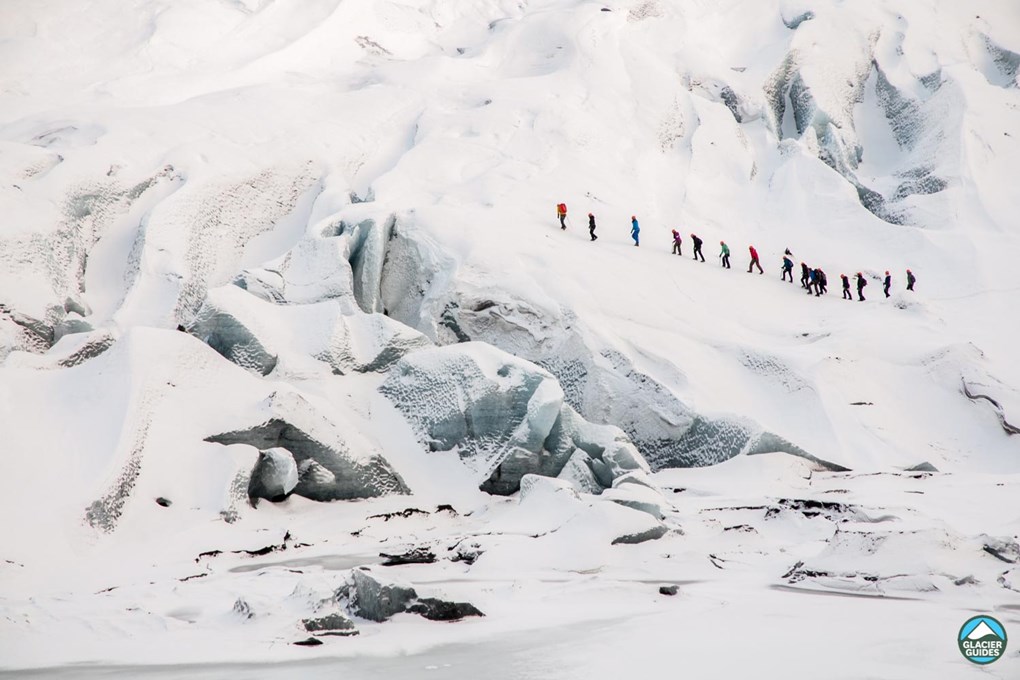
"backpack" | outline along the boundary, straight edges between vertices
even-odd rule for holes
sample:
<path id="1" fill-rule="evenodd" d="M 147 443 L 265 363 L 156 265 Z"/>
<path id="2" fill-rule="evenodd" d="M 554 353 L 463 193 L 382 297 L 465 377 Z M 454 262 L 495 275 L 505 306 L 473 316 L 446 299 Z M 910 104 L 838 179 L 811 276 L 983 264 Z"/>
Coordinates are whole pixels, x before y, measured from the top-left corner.
<path id="1" fill-rule="evenodd" d="M 565 203 L 561 203 L 557 205 L 557 210 L 558 214 L 566 214 L 567 210 L 567 207 Z"/>

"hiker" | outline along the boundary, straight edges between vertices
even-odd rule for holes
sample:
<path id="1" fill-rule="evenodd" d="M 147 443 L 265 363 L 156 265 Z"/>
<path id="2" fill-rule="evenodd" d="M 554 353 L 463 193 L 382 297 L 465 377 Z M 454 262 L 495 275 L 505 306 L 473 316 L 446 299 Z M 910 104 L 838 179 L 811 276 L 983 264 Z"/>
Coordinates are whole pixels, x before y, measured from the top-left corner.
<path id="1" fill-rule="evenodd" d="M 843 299 L 850 300 L 852 301 L 852 295 L 850 291 L 850 283 L 849 279 L 846 274 L 841 274 L 842 285 L 843 293 Z"/>
<path id="2" fill-rule="evenodd" d="M 801 283 L 803 288 L 808 289 L 809 287 L 809 273 L 810 269 L 804 262 L 800 262 L 802 275 L 801 278 Z"/>
<path id="3" fill-rule="evenodd" d="M 821 268 L 817 268 L 813 271 L 815 272 L 816 286 L 816 295 L 827 294 L 827 278 L 824 272 Z"/>
<path id="4" fill-rule="evenodd" d="M 763 271 L 759 262 L 759 258 L 758 253 L 752 244 L 749 249 L 751 259 L 747 273 L 751 273 L 753 267 L 757 266 L 760 274 L 763 274 Z"/>
<path id="5" fill-rule="evenodd" d="M 561 229 L 564 230 L 566 229 L 566 225 L 567 207 L 565 203 L 559 203 L 557 206 L 557 215 L 561 225 Z"/>
<path id="6" fill-rule="evenodd" d="M 672 230 L 673 240 L 672 254 L 682 255 L 682 238 L 680 233 L 675 229 Z"/>
<path id="7" fill-rule="evenodd" d="M 588 215 L 589 224 L 588 224 L 591 241 L 594 242 L 598 238 L 595 234 L 596 224 L 595 217 L 593 213 L 589 212 Z"/>
<path id="8" fill-rule="evenodd" d="M 788 255 L 784 255 L 783 259 L 782 274 L 782 280 L 787 280 L 785 276 L 789 275 L 789 282 L 793 283 L 792 272 L 793 266 L 793 262 Z"/>
<path id="9" fill-rule="evenodd" d="M 724 241 L 720 241 L 721 251 L 720 256 L 722 263 L 722 267 L 727 268 L 731 268 L 729 260 L 730 256 L 730 250 L 728 246 Z"/>
<path id="10" fill-rule="evenodd" d="M 884 285 L 884 293 L 886 298 L 890 298 L 891 277 L 890 273 L 887 269 L 885 272 Z"/>
<path id="11" fill-rule="evenodd" d="M 634 246 L 639 246 L 639 235 L 640 229 L 638 221 L 636 217 L 632 215 L 631 220 L 632 229 L 631 230 L 631 235 L 634 241 Z"/>
<path id="12" fill-rule="evenodd" d="M 694 251 L 694 259 L 697 260 L 700 256 L 701 262 L 705 261 L 702 251 L 703 240 L 695 234 L 691 233 L 690 235 L 692 240 Z"/>
<path id="13" fill-rule="evenodd" d="M 867 283 L 862 273 L 858 272 L 856 276 L 856 283 L 859 299 L 859 301 L 865 301 L 865 298 L 863 294 L 863 290 Z"/>
<path id="14" fill-rule="evenodd" d="M 907 279 L 907 284 L 906 288 L 909 292 L 914 290 L 913 286 L 916 281 L 916 277 L 912 273 L 910 269 L 906 269 Z"/>
<path id="15" fill-rule="evenodd" d="M 807 288 L 807 295 L 811 295 L 813 294 L 818 295 L 817 276 L 815 268 L 814 269 L 809 270 L 809 280 Z"/>

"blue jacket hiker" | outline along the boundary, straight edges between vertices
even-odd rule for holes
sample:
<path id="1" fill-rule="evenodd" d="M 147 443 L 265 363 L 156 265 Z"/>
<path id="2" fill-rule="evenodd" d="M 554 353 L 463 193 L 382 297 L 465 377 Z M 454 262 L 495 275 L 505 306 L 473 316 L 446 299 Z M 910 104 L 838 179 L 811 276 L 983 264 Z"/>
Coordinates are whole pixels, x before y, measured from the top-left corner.
<path id="1" fill-rule="evenodd" d="M 783 259 L 782 276 L 782 280 L 786 280 L 787 275 L 789 275 L 789 282 L 793 283 L 793 277 L 792 272 L 794 264 L 792 260 L 789 256 L 784 256 Z"/>
<path id="2" fill-rule="evenodd" d="M 632 227 L 631 231 L 631 235 L 634 241 L 634 246 L 639 246 L 639 235 L 640 229 L 638 221 L 636 216 L 631 216 L 631 223 Z"/>

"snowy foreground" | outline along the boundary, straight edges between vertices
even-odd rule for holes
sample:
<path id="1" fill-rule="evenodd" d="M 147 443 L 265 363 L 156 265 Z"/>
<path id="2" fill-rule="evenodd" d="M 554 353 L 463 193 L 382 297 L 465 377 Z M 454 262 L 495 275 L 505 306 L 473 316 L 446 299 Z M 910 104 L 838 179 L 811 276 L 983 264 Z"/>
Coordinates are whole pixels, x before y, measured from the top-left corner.
<path id="1" fill-rule="evenodd" d="M 607 678 L 611 677 L 934 678 L 1020 676 L 1020 310 L 1017 166 L 1020 162 L 1020 6 L 1015 2 L 768 0 L 748 2 L 420 0 L 12 1 L 0 3 L 0 463 L 0 677 Z M 979 670 L 958 651 L 959 627 L 976 613 L 996 617 L 1012 637 L 1004 658 Z M 778 279 L 783 250 L 828 273 L 829 293 L 819 298 Z M 865 302 L 840 300 L 839 273 L 866 278 Z M 765 275 L 746 273 L 748 245 L 759 251 Z M 704 239 L 707 263 L 692 261 L 691 232 Z M 672 228 L 683 233 L 683 258 L 669 254 Z M 732 270 L 715 258 L 724 239 L 732 250 Z M 567 230 L 554 219 L 557 202 L 569 204 Z M 630 240 L 631 215 L 641 221 L 640 248 Z M 596 214 L 598 242 L 588 240 L 587 212 Z M 904 291 L 907 268 L 918 276 L 916 291 Z"/>

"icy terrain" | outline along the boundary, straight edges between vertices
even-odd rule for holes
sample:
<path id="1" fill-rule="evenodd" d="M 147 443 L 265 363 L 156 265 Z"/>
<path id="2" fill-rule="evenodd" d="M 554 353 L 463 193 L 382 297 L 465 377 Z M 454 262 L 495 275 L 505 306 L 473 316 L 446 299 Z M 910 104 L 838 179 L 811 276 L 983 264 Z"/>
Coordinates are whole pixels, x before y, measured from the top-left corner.
<path id="1" fill-rule="evenodd" d="M 706 676 L 881 678 L 957 677 L 968 671 L 955 635 L 973 613 L 989 613 L 1020 636 L 1020 287 L 1014 277 L 1020 254 L 1020 6 L 1012 0 L 954 3 L 931 0 L 622 1 L 389 0 L 6 0 L 0 6 L 0 467 L 0 674 L 69 677 L 283 676 L 556 678 Z M 779 278 L 783 250 L 828 274 L 829 294 L 818 298 Z M 866 302 L 841 300 L 840 273 L 867 279 Z M 986 675 L 1017 678 L 1020 660 L 1015 642 Z M 692 232 L 704 240 L 707 263 L 692 260 Z M 753 244 L 766 273 L 745 273 Z M 722 240 L 732 249 L 732 270 L 715 258 Z M 683 235 L 683 256 L 670 255 L 673 228 Z M 570 207 L 565 231 L 554 216 L 558 202 Z M 641 221 L 640 248 L 630 238 L 631 215 Z M 596 215 L 598 241 L 588 239 L 587 213 Z"/>

